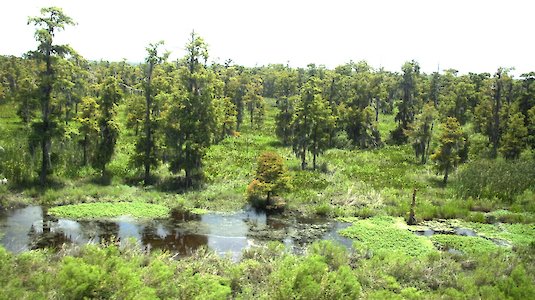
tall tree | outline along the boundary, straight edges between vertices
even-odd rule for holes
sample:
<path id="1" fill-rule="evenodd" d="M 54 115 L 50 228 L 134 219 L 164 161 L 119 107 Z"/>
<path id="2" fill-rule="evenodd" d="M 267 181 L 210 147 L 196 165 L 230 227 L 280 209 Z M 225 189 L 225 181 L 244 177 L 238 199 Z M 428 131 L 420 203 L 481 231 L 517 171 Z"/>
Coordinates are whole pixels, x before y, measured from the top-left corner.
<path id="1" fill-rule="evenodd" d="M 321 90 L 319 84 L 320 80 L 316 77 L 312 76 L 303 87 L 299 101 L 296 102 L 295 109 L 295 115 L 293 119 L 293 149 L 295 154 L 301 158 L 301 167 L 303 170 L 307 167 L 306 156 L 307 152 L 313 153 L 313 167 L 316 168 L 316 158 L 328 145 L 328 136 L 334 124 L 334 120 L 328 103 L 321 95 Z"/>
<path id="2" fill-rule="evenodd" d="M 106 170 L 106 165 L 110 162 L 114 152 L 119 133 L 119 127 L 116 121 L 117 110 L 117 106 L 123 96 L 122 91 L 117 80 L 113 77 L 108 77 L 103 84 L 99 103 L 99 119 L 98 117 L 99 135 L 95 156 L 93 162 L 93 166 L 101 171 L 104 176 Z"/>
<path id="3" fill-rule="evenodd" d="M 56 33 L 64 29 L 66 25 L 75 25 L 74 21 L 68 16 L 64 14 L 61 8 L 53 7 L 41 9 L 41 16 L 29 18 L 28 24 L 34 24 L 37 28 L 35 34 L 35 38 L 39 44 L 37 50 L 30 52 L 30 57 L 34 58 L 40 65 L 44 65 L 44 67 L 39 75 L 39 97 L 41 109 L 41 121 L 32 123 L 33 137 L 38 137 L 40 143 L 42 154 L 40 177 L 40 182 L 44 185 L 51 170 L 51 149 L 52 137 L 58 134 L 58 123 L 53 119 L 52 112 L 52 95 L 54 86 L 57 80 L 55 67 L 60 59 L 73 52 L 69 46 L 65 45 L 55 45 L 53 41 Z"/>
<path id="4" fill-rule="evenodd" d="M 284 96 L 278 100 L 278 112 L 276 116 L 276 134 L 285 146 L 289 145 L 293 134 L 292 124 L 294 116 L 294 103 L 296 102 L 297 96 L 293 96 L 288 98 Z"/>
<path id="5" fill-rule="evenodd" d="M 192 31 L 190 42 L 186 46 L 186 55 L 180 63 L 179 73 L 180 79 L 180 86 L 173 92 L 172 99 L 173 103 L 166 117 L 166 145 L 175 151 L 171 159 L 170 170 L 175 173 L 185 171 L 186 186 L 192 185 L 194 179 L 201 179 L 203 175 L 202 170 L 202 161 L 206 149 L 212 142 L 217 130 L 214 99 L 217 79 L 214 73 L 205 66 L 208 56 L 208 49 L 204 40 Z"/>
<path id="6" fill-rule="evenodd" d="M 444 173 L 443 183 L 446 184 L 450 173 L 456 168 L 461 160 L 460 152 L 463 150 L 466 142 L 462 129 L 458 121 L 453 117 L 448 117 L 443 125 L 442 133 L 439 138 L 439 146 L 435 153 L 431 157 L 433 161 L 435 161 L 437 170 Z"/>
<path id="7" fill-rule="evenodd" d="M 416 157 L 420 159 L 422 164 L 425 164 L 429 155 L 430 149 L 430 144 L 433 133 L 434 123 L 437 116 L 437 112 L 434 106 L 434 102 L 428 102 L 424 107 L 422 113 L 418 114 L 415 119 L 413 123 L 409 125 L 409 128 L 406 132 L 410 142 L 414 148 Z"/>
<path id="8" fill-rule="evenodd" d="M 398 143 L 405 143 L 407 139 L 404 130 L 408 129 L 408 125 L 414 121 L 414 118 L 418 110 L 418 83 L 417 85 L 420 69 L 419 64 L 414 61 L 406 62 L 402 67 L 402 72 L 403 72 L 400 84 L 402 94 L 402 98 L 398 105 L 398 112 L 395 119 L 398 123 L 397 129 L 392 132 L 392 139 Z"/>
<path id="9" fill-rule="evenodd" d="M 98 121 L 98 112 L 99 106 L 96 99 L 92 97 L 83 97 L 82 100 L 80 109 L 78 117 L 78 121 L 80 125 L 79 132 L 83 138 L 79 141 L 82 147 L 82 155 L 83 153 L 82 164 L 83 166 L 87 165 L 92 153 L 91 149 L 93 144 L 93 141 L 97 139 L 99 130 Z"/>
<path id="10" fill-rule="evenodd" d="M 156 151 L 156 144 L 153 134 L 155 130 L 155 123 L 154 116 L 157 112 L 154 103 L 154 99 L 157 91 L 153 87 L 153 77 L 156 66 L 164 62 L 170 54 L 166 52 L 162 54 L 159 49 L 162 44 L 163 46 L 163 41 L 151 44 L 146 48 L 148 55 L 145 60 L 146 65 L 144 85 L 143 89 L 145 97 L 144 136 L 141 137 L 136 146 L 137 150 L 142 153 L 142 162 L 144 169 L 144 184 L 148 186 L 150 179 L 150 167 L 157 164 Z"/>
<path id="11" fill-rule="evenodd" d="M 255 126 L 259 127 L 263 123 L 265 112 L 265 102 L 262 93 L 263 88 L 261 79 L 253 77 L 247 85 L 245 89 L 246 90 L 245 94 L 243 98 L 249 112 L 250 118 L 250 123 L 251 127 Z"/>

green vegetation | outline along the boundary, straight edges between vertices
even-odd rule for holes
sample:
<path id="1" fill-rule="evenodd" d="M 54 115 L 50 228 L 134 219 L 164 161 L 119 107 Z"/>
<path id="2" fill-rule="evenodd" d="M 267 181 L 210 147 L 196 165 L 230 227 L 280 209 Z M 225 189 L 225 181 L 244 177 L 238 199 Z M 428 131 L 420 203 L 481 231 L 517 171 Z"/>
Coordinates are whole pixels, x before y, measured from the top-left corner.
<path id="1" fill-rule="evenodd" d="M 49 210 L 49 214 L 59 217 L 74 219 L 103 218 L 111 218 L 126 215 L 138 218 L 164 218 L 169 216 L 169 208 L 161 205 L 135 202 L 118 202 L 114 203 L 86 203 L 54 207 Z"/>
<path id="2" fill-rule="evenodd" d="M 431 240 L 436 243 L 438 248 L 442 250 L 456 250 L 466 254 L 479 255 L 484 253 L 488 253 L 497 251 L 500 247 L 491 241 L 480 237 L 466 236 L 451 235 L 447 235 L 439 234 L 431 237 Z"/>
<path id="3" fill-rule="evenodd" d="M 339 218 L 353 223 L 340 233 L 354 241 L 352 251 L 325 241 L 313 244 L 302 256 L 289 253 L 278 243 L 245 250 L 238 263 L 203 250 L 175 261 L 170 253 L 144 253 L 134 246 L 88 246 L 36 251 L 13 255 L 0 248 L 0 281 L 6 298 L 62 298 L 295 299 L 429 299 L 437 298 L 535 299 L 534 281 L 535 275 L 535 89 L 533 72 L 514 79 L 509 70 L 500 67 L 495 74 L 459 74 L 455 69 L 425 75 L 416 61 L 404 62 L 399 73 L 373 68 L 365 62 L 352 62 L 329 69 L 311 64 L 304 68 L 276 65 L 247 67 L 226 63 L 210 62 L 207 43 L 193 31 L 181 59 L 170 63 L 161 42 L 148 45 L 146 61 L 137 65 L 121 62 L 87 61 L 67 45 L 53 44 L 56 34 L 75 22 L 58 8 L 43 8 L 42 15 L 28 20 L 36 29 L 37 49 L 20 58 L 0 56 L 0 209 L 21 204 L 44 204 L 54 216 L 73 219 L 112 218 L 124 215 L 140 218 L 165 218 L 175 208 L 201 214 L 210 211 L 239 211 L 251 201 L 263 208 L 285 208 L 284 214 L 299 217 Z M 426 238 L 412 233 L 427 226 L 438 234 Z M 455 236 L 459 227 L 474 230 L 478 236 Z M 404 225 L 410 214 L 417 225 Z"/>
<path id="4" fill-rule="evenodd" d="M 33 298 L 57 299 L 74 298 L 213 299 L 229 298 L 234 299 L 379 299 L 439 299 L 443 298 L 530 299 L 535 296 L 532 273 L 534 265 L 525 263 L 535 255 L 532 247 L 522 250 L 524 254 L 517 257 L 503 252 L 472 252 L 462 255 L 434 252 L 423 253 L 417 257 L 385 251 L 370 256 L 361 251 L 351 253 L 341 246 L 324 241 L 311 245 L 305 255 L 295 255 L 287 252 L 282 244 L 270 243 L 263 247 L 255 247 L 245 250 L 240 261 L 236 262 L 200 248 L 190 256 L 177 260 L 167 253 L 157 252 L 149 253 L 140 251 L 134 244 L 128 244 L 123 247 L 87 245 L 81 248 L 64 249 L 56 253 L 45 251 L 32 251 L 14 256 L 0 246 L 0 283 L 2 287 L 2 296 L 10 299 Z"/>
<path id="5" fill-rule="evenodd" d="M 369 219 L 356 221 L 352 226 L 341 231 L 342 235 L 355 239 L 354 246 L 358 249 L 364 249 L 375 253 L 386 252 L 390 253 L 399 252 L 403 255 L 416 256 L 424 256 L 434 251 L 432 244 L 424 237 L 417 236 L 406 229 L 402 227 L 403 220 L 398 218 L 396 219 L 389 217 L 374 217 Z"/>

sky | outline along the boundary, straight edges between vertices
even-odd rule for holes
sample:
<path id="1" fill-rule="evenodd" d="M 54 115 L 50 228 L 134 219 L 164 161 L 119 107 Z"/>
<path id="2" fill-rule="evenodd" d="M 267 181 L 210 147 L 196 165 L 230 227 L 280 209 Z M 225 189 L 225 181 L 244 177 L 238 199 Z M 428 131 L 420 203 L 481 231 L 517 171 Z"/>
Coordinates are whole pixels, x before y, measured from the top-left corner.
<path id="1" fill-rule="evenodd" d="M 419 62 L 422 70 L 427 73 L 452 68 L 463 72 L 495 72 L 498 67 L 515 68 L 513 75 L 535 70 L 535 36 L 533 29 L 535 1 L 507 0 L 498 1 L 490 0 L 380 0 L 370 1 L 346 0 L 308 1 L 286 0 L 204 0 L 176 1 L 154 0 L 147 1 L 99 0 L 86 1 L 66 0 L 18 0 L 4 2 L 0 7 L 0 55 L 20 55 L 37 47 L 33 35 L 35 28 L 27 23 L 28 16 L 38 16 L 41 7 L 58 6 L 78 23 L 57 34 L 55 42 L 69 44 L 86 59 L 99 60 L 141 62 L 146 55 L 147 44 L 165 40 L 165 49 L 171 51 L 171 59 L 182 57 L 190 33 L 194 29 L 209 45 L 210 61 L 223 62 L 228 59 L 239 65 L 258 66 L 274 63 L 288 64 L 294 67 L 304 67 L 311 62 L 331 68 L 352 61 L 366 60 L 373 68 L 383 67 L 391 71 L 399 71 L 403 63 L 413 59 Z"/>

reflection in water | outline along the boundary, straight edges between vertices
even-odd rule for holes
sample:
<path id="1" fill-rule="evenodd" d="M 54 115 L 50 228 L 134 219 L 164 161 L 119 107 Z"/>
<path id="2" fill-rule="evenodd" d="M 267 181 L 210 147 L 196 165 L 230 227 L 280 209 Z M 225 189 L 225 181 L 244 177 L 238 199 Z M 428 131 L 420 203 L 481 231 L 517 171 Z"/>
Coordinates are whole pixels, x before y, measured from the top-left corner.
<path id="1" fill-rule="evenodd" d="M 148 250 L 159 249 L 175 252 L 182 256 L 189 255 L 201 246 L 206 246 L 221 255 L 231 253 L 232 257 L 238 258 L 243 249 L 268 241 L 279 240 L 295 251 L 303 248 L 306 244 L 318 239 L 326 239 L 335 240 L 349 247 L 351 246 L 351 241 L 338 235 L 337 231 L 343 228 L 345 224 L 317 219 L 294 219 L 277 216 L 269 216 L 262 212 L 247 210 L 232 214 L 220 214 L 212 213 L 199 216 L 174 210 L 168 219 L 139 221 L 126 216 L 111 220 L 92 220 L 76 221 L 65 219 L 57 219 L 46 214 L 47 210 L 37 206 L 28 207 L 0 213 L 0 243 L 7 249 L 13 252 L 20 252 L 43 247 L 60 247 L 64 244 L 80 244 L 123 241 L 132 237 Z"/>

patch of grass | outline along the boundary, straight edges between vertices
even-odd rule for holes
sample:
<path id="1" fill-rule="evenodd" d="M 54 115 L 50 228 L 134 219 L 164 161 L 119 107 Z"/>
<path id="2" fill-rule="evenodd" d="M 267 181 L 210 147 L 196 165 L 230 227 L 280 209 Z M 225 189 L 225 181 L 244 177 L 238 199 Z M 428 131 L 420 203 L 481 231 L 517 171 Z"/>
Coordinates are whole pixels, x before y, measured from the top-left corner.
<path id="1" fill-rule="evenodd" d="M 454 185 L 456 191 L 461 197 L 486 198 L 490 199 L 497 198 L 510 203 L 514 200 L 515 196 L 519 195 L 531 187 L 535 186 L 535 162 L 527 160 L 508 161 L 501 159 L 495 160 L 480 160 L 468 163 L 461 168 L 457 176 L 457 180 Z"/>
<path id="2" fill-rule="evenodd" d="M 431 240 L 438 246 L 436 247 L 443 250 L 454 249 L 460 251 L 465 254 L 472 255 L 479 255 L 485 253 L 494 252 L 498 251 L 500 247 L 490 240 L 479 237 L 471 236 L 448 235 L 442 234 L 432 235 Z"/>
<path id="3" fill-rule="evenodd" d="M 120 216 L 127 215 L 137 218 L 163 218 L 169 216 L 170 208 L 161 205 L 136 202 L 118 202 L 116 203 L 88 203 L 60 206 L 49 209 L 49 213 L 54 216 L 75 219 L 111 218 Z"/>
<path id="4" fill-rule="evenodd" d="M 395 218 L 383 216 L 379 216 L 368 219 L 356 221 L 353 225 L 339 232 L 341 235 L 355 239 L 354 246 L 358 249 L 366 249 L 375 252 L 394 252 L 415 257 L 424 256 L 432 252 L 436 251 L 429 239 L 414 234 L 403 228 L 400 223 L 403 222 L 400 218 Z"/>

